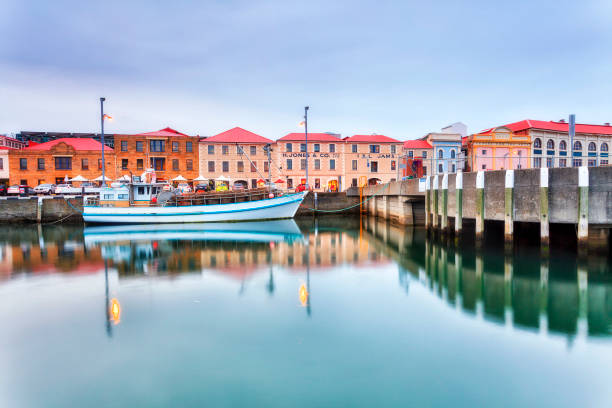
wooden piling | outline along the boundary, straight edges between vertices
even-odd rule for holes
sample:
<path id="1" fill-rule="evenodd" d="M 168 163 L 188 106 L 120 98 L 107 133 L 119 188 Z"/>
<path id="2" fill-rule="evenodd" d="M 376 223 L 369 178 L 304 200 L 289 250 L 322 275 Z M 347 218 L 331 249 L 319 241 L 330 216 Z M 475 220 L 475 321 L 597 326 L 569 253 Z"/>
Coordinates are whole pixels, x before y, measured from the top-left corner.
<path id="1" fill-rule="evenodd" d="M 441 227 L 442 233 L 446 234 L 448 227 L 448 173 L 445 173 L 442 178 L 442 188 L 441 192 L 442 196 L 441 208 L 442 212 L 441 221 Z"/>
<path id="2" fill-rule="evenodd" d="M 505 177 L 505 202 L 504 225 L 504 235 L 506 243 L 513 243 L 514 212 L 514 200 L 513 202 L 514 194 L 514 170 L 510 169 L 506 170 Z"/>
<path id="3" fill-rule="evenodd" d="M 460 170 L 456 175 L 455 183 L 456 185 L 456 206 L 455 225 L 455 229 L 456 237 L 461 232 L 462 228 L 462 201 L 463 179 L 463 174 Z"/>
<path id="4" fill-rule="evenodd" d="M 434 196 L 433 199 L 433 220 L 432 224 L 434 229 L 438 229 L 439 225 L 438 224 L 439 218 L 438 220 L 439 208 L 439 198 L 438 194 L 439 190 L 439 177 L 440 176 L 436 175 L 433 178 L 433 183 L 432 188 Z"/>
<path id="5" fill-rule="evenodd" d="M 476 177 L 476 230 L 475 232 L 476 240 L 479 241 L 483 238 L 485 211 L 484 182 L 485 175 L 483 171 L 478 171 Z"/>
<path id="6" fill-rule="evenodd" d="M 578 252 L 584 252 L 588 247 L 588 204 L 589 182 L 589 174 L 588 167 L 582 165 L 578 170 L 578 185 L 579 191 L 578 204 L 579 202 L 578 211 Z"/>
<path id="7" fill-rule="evenodd" d="M 425 225 L 426 229 L 429 229 L 431 225 L 430 219 L 430 215 L 431 209 L 430 211 L 431 203 L 431 178 L 428 176 L 426 176 L 425 185 Z"/>
<path id="8" fill-rule="evenodd" d="M 547 253 L 549 244 L 549 208 L 548 185 L 548 168 L 541 168 L 540 171 L 540 227 L 541 247 L 543 252 Z"/>

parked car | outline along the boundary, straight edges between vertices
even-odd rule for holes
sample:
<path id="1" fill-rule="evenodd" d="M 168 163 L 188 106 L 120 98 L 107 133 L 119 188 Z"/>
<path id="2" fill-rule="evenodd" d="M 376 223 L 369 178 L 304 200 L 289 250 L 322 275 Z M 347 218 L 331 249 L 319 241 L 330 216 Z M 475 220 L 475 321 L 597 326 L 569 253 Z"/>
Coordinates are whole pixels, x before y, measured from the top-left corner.
<path id="1" fill-rule="evenodd" d="M 210 185 L 208 184 L 197 184 L 194 189 L 196 193 L 202 193 L 210 191 Z"/>
<path id="2" fill-rule="evenodd" d="M 53 184 L 41 184 L 33 188 L 34 193 L 37 194 L 55 194 L 55 190 L 56 186 Z"/>
<path id="3" fill-rule="evenodd" d="M 69 184 L 57 184 L 55 188 L 55 194 L 70 194 L 74 193 L 74 188 Z"/>
<path id="4" fill-rule="evenodd" d="M 7 193 L 7 186 L 3 184 L 0 184 L 0 196 L 5 196 Z"/>
<path id="5" fill-rule="evenodd" d="M 176 190 L 182 194 L 193 192 L 191 186 L 187 183 L 179 183 Z"/>
<path id="6" fill-rule="evenodd" d="M 30 187 L 26 185 L 12 185 L 14 186 L 10 186 L 7 190 L 7 194 L 12 195 L 17 195 L 26 196 L 30 194 L 33 194 L 33 189 Z"/>

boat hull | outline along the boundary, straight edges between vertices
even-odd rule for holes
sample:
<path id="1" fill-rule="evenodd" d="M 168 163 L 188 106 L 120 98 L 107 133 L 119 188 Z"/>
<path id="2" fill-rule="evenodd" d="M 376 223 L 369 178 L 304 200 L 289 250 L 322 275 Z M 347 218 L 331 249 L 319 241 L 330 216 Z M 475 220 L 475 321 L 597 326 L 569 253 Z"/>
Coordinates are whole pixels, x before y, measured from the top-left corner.
<path id="1" fill-rule="evenodd" d="M 233 203 L 184 206 L 150 207 L 112 207 L 84 206 L 83 218 L 86 223 L 93 223 L 125 224 L 146 223 L 183 223 L 206 222 L 227 222 L 272 219 L 293 218 L 305 196 L 306 192 L 300 192 L 270 199 Z"/>

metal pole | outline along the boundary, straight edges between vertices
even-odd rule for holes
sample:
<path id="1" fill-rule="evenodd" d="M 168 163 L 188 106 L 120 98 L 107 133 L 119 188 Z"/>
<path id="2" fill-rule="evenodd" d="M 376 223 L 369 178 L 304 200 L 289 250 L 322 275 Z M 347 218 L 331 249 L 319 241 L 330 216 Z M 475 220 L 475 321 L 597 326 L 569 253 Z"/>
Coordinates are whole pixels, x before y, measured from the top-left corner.
<path id="1" fill-rule="evenodd" d="M 573 151 L 575 132 L 575 114 L 570 114 L 569 117 L 569 127 L 568 131 L 570 140 L 570 150 L 569 148 L 570 153 L 571 167 L 574 167 L 573 162 Z"/>
<path id="2" fill-rule="evenodd" d="M 100 98 L 101 120 L 101 140 L 102 148 L 101 146 L 102 151 L 101 155 L 102 159 L 102 186 L 106 188 L 105 171 L 105 160 L 104 153 L 105 147 L 104 149 L 105 144 L 104 137 L 104 113 L 103 104 L 106 98 L 102 97 Z"/>
<path id="3" fill-rule="evenodd" d="M 267 153 L 268 167 L 268 189 L 270 193 L 271 191 L 271 146 L 272 145 L 268 144 L 266 146 Z"/>
<path id="4" fill-rule="evenodd" d="M 309 190 L 308 171 L 308 137 L 307 126 L 308 128 L 307 121 L 307 113 L 309 109 L 309 105 L 304 108 L 305 109 L 305 113 L 304 117 L 305 121 L 305 131 L 306 157 L 306 169 L 305 173 L 306 179 L 306 184 L 305 188 L 307 192 Z"/>

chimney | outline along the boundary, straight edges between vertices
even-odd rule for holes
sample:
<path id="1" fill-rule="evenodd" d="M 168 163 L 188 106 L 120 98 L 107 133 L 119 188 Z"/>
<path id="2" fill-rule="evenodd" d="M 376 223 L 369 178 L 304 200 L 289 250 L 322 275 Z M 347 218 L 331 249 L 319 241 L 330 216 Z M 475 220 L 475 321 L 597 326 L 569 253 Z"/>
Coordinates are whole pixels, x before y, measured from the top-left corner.
<path id="1" fill-rule="evenodd" d="M 565 123 L 565 119 L 560 119 L 559 122 L 561 123 Z"/>

